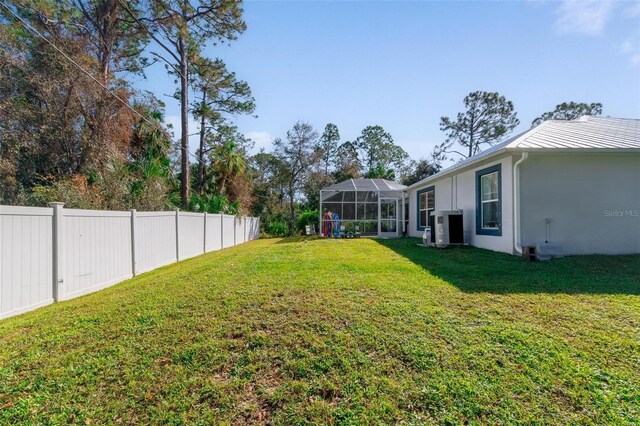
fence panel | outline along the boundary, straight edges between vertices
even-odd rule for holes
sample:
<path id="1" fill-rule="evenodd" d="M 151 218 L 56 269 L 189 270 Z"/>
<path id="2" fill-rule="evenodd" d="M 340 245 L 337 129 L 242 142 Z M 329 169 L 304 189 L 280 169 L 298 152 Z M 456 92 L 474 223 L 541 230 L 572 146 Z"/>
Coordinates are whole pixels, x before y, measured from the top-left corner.
<path id="1" fill-rule="evenodd" d="M 217 214 L 204 214 L 184 212 L 126 212 L 65 209 L 62 203 L 51 203 L 52 208 L 0 206 L 0 319 L 34 309 L 57 300 L 66 300 L 104 288 L 143 272 L 206 252 L 217 250 L 258 238 L 259 222 L 256 218 Z"/>
<path id="2" fill-rule="evenodd" d="M 252 236 L 252 218 L 250 217 L 246 217 L 245 220 L 245 241 L 250 241 L 253 239 Z"/>
<path id="3" fill-rule="evenodd" d="M 204 214 L 195 213 L 179 212 L 179 255 L 181 260 L 199 255 L 204 253 Z"/>
<path id="4" fill-rule="evenodd" d="M 131 212 L 100 211 L 64 209 L 64 219 L 61 235 L 63 239 L 62 245 L 65 249 L 61 261 L 63 266 L 61 292 L 59 289 L 59 300 L 65 300 L 95 291 L 132 277 L 131 246 Z"/>
<path id="5" fill-rule="evenodd" d="M 222 249 L 222 232 L 221 228 L 222 224 L 222 214 L 207 214 L 206 233 L 206 252 L 214 251 Z"/>
<path id="6" fill-rule="evenodd" d="M 246 242 L 245 233 L 245 218 L 243 217 L 238 217 L 235 219 L 235 223 L 236 231 L 235 238 L 236 244 L 240 244 Z"/>
<path id="7" fill-rule="evenodd" d="M 249 230 L 248 229 L 249 240 L 254 240 L 259 238 L 259 218 L 254 217 L 250 217 L 246 220 L 250 223 Z"/>
<path id="8" fill-rule="evenodd" d="M 229 215 L 222 215 L 222 248 L 226 248 L 231 247 L 235 244 L 235 226 L 234 222 L 235 220 L 235 216 Z"/>
<path id="9" fill-rule="evenodd" d="M 176 225 L 175 220 L 176 216 L 175 212 L 136 212 L 136 253 L 137 273 L 145 272 L 177 261 L 176 252 Z"/>
<path id="10" fill-rule="evenodd" d="M 52 251 L 53 209 L 49 208 L 15 207 L 0 206 L 0 318 L 12 316 L 53 302 L 53 280 Z"/>

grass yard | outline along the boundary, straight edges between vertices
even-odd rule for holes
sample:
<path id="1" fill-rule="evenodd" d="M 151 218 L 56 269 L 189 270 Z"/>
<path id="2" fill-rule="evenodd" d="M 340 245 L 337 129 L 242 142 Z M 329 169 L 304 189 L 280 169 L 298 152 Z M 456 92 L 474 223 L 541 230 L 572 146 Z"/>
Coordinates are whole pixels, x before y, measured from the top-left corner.
<path id="1" fill-rule="evenodd" d="M 0 322 L 0 423 L 163 424 L 384 424 L 477 423 L 504 424 L 638 424 L 640 420 L 640 256 L 596 256 L 559 259 L 546 263 L 527 263 L 514 257 L 477 249 L 427 250 L 416 246 L 417 240 L 334 240 L 275 239 L 260 240 L 165 267 L 100 292 Z"/>

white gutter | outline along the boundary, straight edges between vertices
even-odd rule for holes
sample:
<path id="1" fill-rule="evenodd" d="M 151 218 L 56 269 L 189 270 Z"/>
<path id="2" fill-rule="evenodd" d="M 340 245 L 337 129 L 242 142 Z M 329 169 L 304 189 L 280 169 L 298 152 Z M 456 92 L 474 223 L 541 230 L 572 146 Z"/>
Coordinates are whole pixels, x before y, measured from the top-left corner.
<path id="1" fill-rule="evenodd" d="M 520 165 L 528 159 L 528 152 L 523 152 L 521 158 L 513 165 L 513 197 L 514 211 L 513 224 L 514 246 L 515 251 L 518 255 L 522 255 L 520 220 L 520 176 L 519 169 Z"/>
<path id="2" fill-rule="evenodd" d="M 489 160 L 504 153 L 508 152 L 507 148 L 505 147 L 485 155 L 483 155 L 477 158 L 463 160 L 459 163 L 452 166 L 413 184 L 407 187 L 405 190 L 409 190 L 417 188 L 423 187 L 432 182 L 448 176 L 453 173 L 459 173 L 463 170 L 484 161 Z"/>

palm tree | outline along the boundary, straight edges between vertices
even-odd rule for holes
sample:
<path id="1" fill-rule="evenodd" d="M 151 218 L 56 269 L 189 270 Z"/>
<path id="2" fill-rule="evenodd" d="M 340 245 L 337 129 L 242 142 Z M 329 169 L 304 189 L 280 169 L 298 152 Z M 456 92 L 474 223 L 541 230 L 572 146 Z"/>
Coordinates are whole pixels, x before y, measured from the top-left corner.
<path id="1" fill-rule="evenodd" d="M 230 178 L 234 176 L 241 176 L 245 173 L 247 166 L 244 155 L 237 149 L 238 145 L 231 141 L 226 141 L 215 147 L 212 154 L 212 168 L 218 179 L 218 194 L 223 195 L 226 191 L 226 185 Z"/>
<path id="2" fill-rule="evenodd" d="M 363 176 L 366 178 L 376 178 L 390 180 L 395 180 L 395 171 L 391 168 L 385 168 L 381 163 L 377 163 Z"/>

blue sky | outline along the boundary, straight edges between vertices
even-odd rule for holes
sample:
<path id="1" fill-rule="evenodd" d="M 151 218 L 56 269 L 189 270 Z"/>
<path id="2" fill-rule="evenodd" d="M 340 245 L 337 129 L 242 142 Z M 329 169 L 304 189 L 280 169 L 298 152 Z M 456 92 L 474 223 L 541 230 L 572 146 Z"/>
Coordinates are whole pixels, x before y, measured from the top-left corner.
<path id="1" fill-rule="evenodd" d="M 640 119 L 640 2 L 583 1 L 473 2 L 246 2 L 244 8 L 248 30 L 229 46 L 208 46 L 207 55 L 224 59 L 230 69 L 251 85 L 256 100 L 258 117 L 239 117 L 234 120 L 241 131 L 256 140 L 256 146 L 268 148 L 273 138 L 286 136 L 286 131 L 298 120 L 308 121 L 320 131 L 330 121 L 338 125 L 343 141 L 354 139 L 366 125 L 381 124 L 413 158 L 427 157 L 435 144 L 444 140 L 438 122 L 442 115 L 453 116 L 463 109 L 463 97 L 474 90 L 498 91 L 513 102 L 521 122 L 518 132 L 526 130 L 535 117 L 564 101 L 602 102 L 605 115 Z M 173 80 L 158 66 L 147 73 L 149 78 L 142 85 L 167 101 L 168 118 L 179 134 L 178 105 L 163 95 L 174 92 Z"/>

